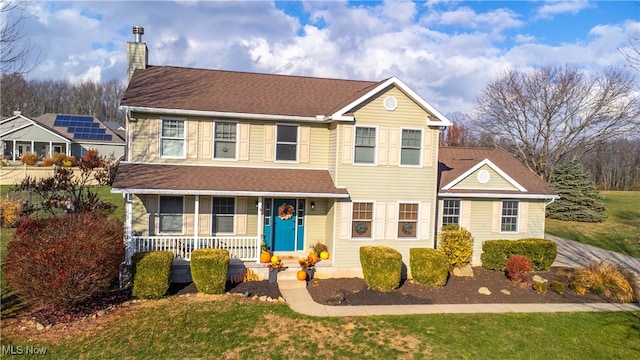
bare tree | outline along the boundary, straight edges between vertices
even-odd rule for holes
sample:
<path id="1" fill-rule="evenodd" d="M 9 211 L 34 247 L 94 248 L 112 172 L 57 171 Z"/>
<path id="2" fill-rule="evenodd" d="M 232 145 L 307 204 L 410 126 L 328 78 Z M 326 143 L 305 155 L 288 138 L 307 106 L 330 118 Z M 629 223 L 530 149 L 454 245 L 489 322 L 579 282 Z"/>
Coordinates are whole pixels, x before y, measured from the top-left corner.
<path id="1" fill-rule="evenodd" d="M 475 102 L 474 125 L 477 129 L 494 137 L 496 143 L 505 147 L 516 155 L 534 172 L 547 182 L 557 165 L 566 160 L 578 160 L 598 144 L 638 130 L 640 111 L 640 100 L 636 81 L 630 73 L 618 68 L 611 68 L 601 74 L 587 75 L 575 67 L 549 65 L 530 71 L 510 70 L 486 87 Z"/>
<path id="2" fill-rule="evenodd" d="M 620 48 L 618 49 L 623 56 L 627 61 L 631 67 L 639 71 L 640 71 L 640 36 L 629 39 L 629 46 L 625 48 Z"/>
<path id="3" fill-rule="evenodd" d="M 28 56 L 34 47 L 24 33 L 24 22 L 30 16 L 26 10 L 24 1 L 16 1 L 2 0 L 0 3 L 0 17 L 1 21 L 0 38 L 0 69 L 2 73 L 17 73 L 22 74 L 27 73 L 34 69 L 39 62 L 39 55 L 35 61 L 30 62 Z"/>

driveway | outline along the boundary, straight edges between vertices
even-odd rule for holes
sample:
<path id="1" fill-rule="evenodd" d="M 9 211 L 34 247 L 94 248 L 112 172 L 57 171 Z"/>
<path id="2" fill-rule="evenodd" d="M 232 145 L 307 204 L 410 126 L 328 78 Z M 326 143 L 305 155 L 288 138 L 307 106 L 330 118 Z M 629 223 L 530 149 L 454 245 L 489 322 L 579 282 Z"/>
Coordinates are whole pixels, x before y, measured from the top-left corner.
<path id="1" fill-rule="evenodd" d="M 640 277 L 640 259 L 619 253 L 607 250 L 554 236 L 549 234 L 545 234 L 546 239 L 554 240 L 557 244 L 557 249 L 558 253 L 555 261 L 551 266 L 557 266 L 580 267 L 594 261 L 608 260 L 614 263 L 620 264 L 632 271 Z"/>

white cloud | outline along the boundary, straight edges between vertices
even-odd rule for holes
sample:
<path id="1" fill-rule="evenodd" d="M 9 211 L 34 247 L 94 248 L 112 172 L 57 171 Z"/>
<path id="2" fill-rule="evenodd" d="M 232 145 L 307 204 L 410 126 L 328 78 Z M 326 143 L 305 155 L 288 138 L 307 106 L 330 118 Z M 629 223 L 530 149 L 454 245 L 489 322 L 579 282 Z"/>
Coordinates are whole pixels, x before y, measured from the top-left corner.
<path id="1" fill-rule="evenodd" d="M 537 15 L 538 17 L 547 19 L 552 18 L 556 15 L 561 14 L 567 13 L 576 14 L 582 10 L 591 7 L 591 6 L 588 0 L 581 0 L 571 1 L 561 0 L 557 1 L 549 1 L 547 2 L 537 10 Z"/>

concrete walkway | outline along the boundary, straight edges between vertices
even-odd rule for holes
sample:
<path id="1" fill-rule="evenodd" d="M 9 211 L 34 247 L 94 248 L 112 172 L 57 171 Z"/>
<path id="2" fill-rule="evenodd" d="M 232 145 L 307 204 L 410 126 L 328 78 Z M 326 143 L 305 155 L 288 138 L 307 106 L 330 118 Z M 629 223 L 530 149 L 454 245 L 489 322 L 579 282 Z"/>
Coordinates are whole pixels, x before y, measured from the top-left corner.
<path id="1" fill-rule="evenodd" d="M 389 315 L 430 314 L 457 313 L 521 313 L 590 312 L 631 311 L 640 311 L 640 303 L 627 304 L 609 303 L 563 304 L 445 304 L 410 305 L 332 306 L 321 305 L 313 301 L 306 288 L 306 282 L 295 280 L 279 280 L 278 285 L 282 295 L 291 309 L 299 313 L 312 316 L 334 317 Z M 580 266 L 592 260 L 603 260 L 608 259 L 625 265 L 640 275 L 640 259 L 604 250 L 572 241 L 553 237 L 547 236 L 558 243 L 558 257 L 552 266 L 568 266 L 575 267 Z"/>

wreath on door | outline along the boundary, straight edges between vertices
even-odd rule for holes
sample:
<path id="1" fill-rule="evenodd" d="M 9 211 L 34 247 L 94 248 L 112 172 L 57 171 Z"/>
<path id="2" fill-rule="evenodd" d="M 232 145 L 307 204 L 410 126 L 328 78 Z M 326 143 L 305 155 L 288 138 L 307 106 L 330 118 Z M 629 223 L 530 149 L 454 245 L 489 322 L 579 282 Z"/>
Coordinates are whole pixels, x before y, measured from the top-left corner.
<path id="1" fill-rule="evenodd" d="M 294 210 L 293 206 L 285 203 L 284 203 L 278 207 L 278 214 L 279 218 L 283 220 L 287 220 L 291 218 L 293 215 Z"/>

